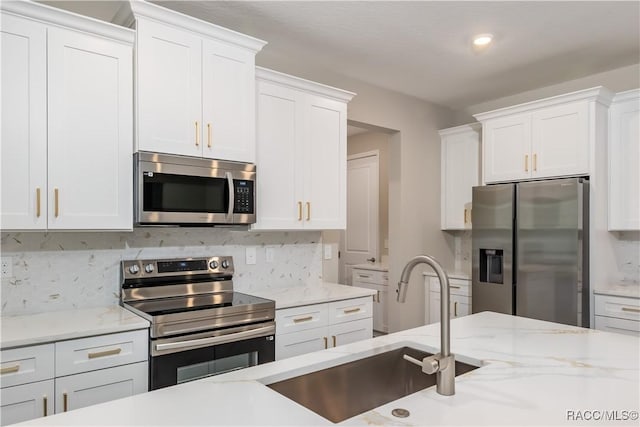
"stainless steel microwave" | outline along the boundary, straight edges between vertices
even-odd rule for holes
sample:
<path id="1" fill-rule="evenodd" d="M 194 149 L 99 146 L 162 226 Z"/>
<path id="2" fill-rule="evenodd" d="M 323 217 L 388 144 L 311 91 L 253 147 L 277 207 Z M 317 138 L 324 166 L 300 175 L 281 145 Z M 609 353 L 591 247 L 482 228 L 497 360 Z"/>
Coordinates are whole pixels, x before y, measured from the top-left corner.
<path id="1" fill-rule="evenodd" d="M 135 225 L 174 225 L 178 226 L 245 225 L 256 223 L 255 207 L 256 203 L 255 185 L 256 169 L 254 164 L 216 160 L 147 152 L 139 152 L 134 154 L 135 172 L 134 178 L 135 210 Z"/>

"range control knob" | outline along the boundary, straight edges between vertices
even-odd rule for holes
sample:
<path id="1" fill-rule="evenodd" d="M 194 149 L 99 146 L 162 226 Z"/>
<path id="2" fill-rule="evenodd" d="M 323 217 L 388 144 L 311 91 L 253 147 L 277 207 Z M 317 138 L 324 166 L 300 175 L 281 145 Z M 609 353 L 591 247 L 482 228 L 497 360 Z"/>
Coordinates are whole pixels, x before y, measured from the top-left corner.
<path id="1" fill-rule="evenodd" d="M 228 260 L 223 260 L 221 264 L 221 265 L 223 269 L 227 269 L 229 267 L 229 263 Z"/>
<path id="2" fill-rule="evenodd" d="M 128 270 L 130 274 L 137 274 L 139 272 L 139 268 L 138 265 L 134 264 L 129 267 Z"/>
<path id="3" fill-rule="evenodd" d="M 209 267 L 214 270 L 218 268 L 218 262 L 214 260 L 213 260 L 209 263 Z"/>
<path id="4" fill-rule="evenodd" d="M 145 272 L 148 273 L 152 273 L 154 270 L 154 265 L 152 264 L 147 264 L 145 267 Z"/>

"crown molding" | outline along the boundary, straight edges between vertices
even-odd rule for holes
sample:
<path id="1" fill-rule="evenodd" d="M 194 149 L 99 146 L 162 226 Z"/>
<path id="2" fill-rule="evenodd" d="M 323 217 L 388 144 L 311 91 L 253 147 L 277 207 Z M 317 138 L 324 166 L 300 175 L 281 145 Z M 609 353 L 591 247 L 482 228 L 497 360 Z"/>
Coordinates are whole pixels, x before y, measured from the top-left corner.
<path id="1" fill-rule="evenodd" d="M 640 88 L 638 89 L 634 89 L 622 92 L 616 93 L 613 99 L 613 103 L 625 102 L 632 101 L 640 101 Z"/>
<path id="2" fill-rule="evenodd" d="M 333 99 L 344 102 L 349 102 L 356 94 L 356 93 L 315 82 L 297 77 L 273 70 L 261 67 L 256 67 L 256 80 L 269 81 L 295 89 L 302 90 Z"/>
<path id="3" fill-rule="evenodd" d="M 443 129 L 437 132 L 442 136 L 446 136 L 474 131 L 480 133 L 482 129 L 482 124 L 479 122 L 471 123 L 449 128 Z"/>

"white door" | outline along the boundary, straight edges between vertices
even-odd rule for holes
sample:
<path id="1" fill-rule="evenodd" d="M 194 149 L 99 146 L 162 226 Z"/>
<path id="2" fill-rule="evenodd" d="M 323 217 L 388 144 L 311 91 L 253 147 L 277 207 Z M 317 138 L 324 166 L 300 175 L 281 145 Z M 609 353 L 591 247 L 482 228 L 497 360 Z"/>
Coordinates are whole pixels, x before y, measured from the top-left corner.
<path id="1" fill-rule="evenodd" d="M 304 200 L 304 222 L 306 228 L 317 229 L 344 229 L 346 225 L 346 189 L 344 184 L 346 177 L 346 103 L 311 95 L 305 95 L 308 100 L 306 116 L 306 139 L 305 143 L 306 153 L 306 160 L 302 170 L 305 175 Z"/>
<path id="2" fill-rule="evenodd" d="M 34 21 L 2 14 L 1 39 L 1 85 L 2 89 L 1 106 L 1 206 L 0 226 L 4 229 L 46 229 L 47 183 L 47 101 L 46 27 Z"/>
<path id="3" fill-rule="evenodd" d="M 258 174 L 257 185 L 257 205 L 256 209 L 257 221 L 253 229 L 295 229 L 303 227 L 303 180 L 297 173 L 304 172 L 301 168 L 304 154 L 301 144 L 301 126 L 303 109 L 302 105 L 303 99 L 300 92 L 266 82 L 258 81 L 257 86 L 257 143 L 256 161 Z"/>
<path id="4" fill-rule="evenodd" d="M 223 43 L 205 39 L 203 43 L 202 64 L 203 68 L 202 91 L 203 119 L 203 157 L 255 163 L 255 77 L 254 54 L 244 49 L 232 47 Z"/>
<path id="5" fill-rule="evenodd" d="M 341 283 L 351 284 L 351 270 L 353 265 L 366 263 L 371 260 L 378 261 L 379 255 L 379 156 L 376 151 L 359 155 L 349 156 L 347 163 L 347 224 L 342 245 L 340 263 Z"/>
<path id="6" fill-rule="evenodd" d="M 489 120 L 483 123 L 483 136 L 484 154 L 483 167 L 484 179 L 486 183 L 525 179 L 531 176 L 531 160 L 530 156 L 531 136 L 531 114 L 524 114 Z"/>
<path id="7" fill-rule="evenodd" d="M 532 146 L 531 150 L 532 160 L 531 166 L 532 172 L 532 177 L 552 177 L 556 176 L 588 174 L 589 170 L 589 111 L 587 101 L 546 108 L 532 113 Z"/>
<path id="8" fill-rule="evenodd" d="M 48 33 L 48 130 L 48 170 L 49 206 L 48 223 L 50 229 L 132 229 L 132 154 L 133 150 L 132 59 L 132 47 L 86 34 L 50 27 Z"/>
<path id="9" fill-rule="evenodd" d="M 0 390 L 0 425 L 6 425 L 54 414 L 54 380 L 50 380 L 42 381 L 9 387 L 5 387 Z"/>
<path id="10" fill-rule="evenodd" d="M 192 33 L 139 18 L 137 22 L 137 100 L 138 128 L 137 148 L 141 150 L 196 156 L 202 156 L 202 44 L 201 39 Z"/>

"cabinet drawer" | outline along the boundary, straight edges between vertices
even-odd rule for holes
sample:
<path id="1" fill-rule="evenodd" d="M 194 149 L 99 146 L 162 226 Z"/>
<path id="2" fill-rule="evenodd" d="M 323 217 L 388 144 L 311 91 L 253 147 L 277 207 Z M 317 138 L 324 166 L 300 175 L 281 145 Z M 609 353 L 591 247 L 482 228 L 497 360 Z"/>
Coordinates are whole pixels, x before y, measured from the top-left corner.
<path id="1" fill-rule="evenodd" d="M 7 387 L 49 379 L 54 377 L 54 344 L 46 344 L 42 345 L 25 347 L 5 350 L 0 351 L 1 368 L 0 379 L 2 387 Z"/>
<path id="2" fill-rule="evenodd" d="M 372 338 L 373 318 L 366 318 L 351 322 L 347 322 L 329 326 L 328 335 L 330 336 L 329 347 L 334 347 L 347 344 L 354 342 Z"/>
<path id="3" fill-rule="evenodd" d="M 631 320 L 607 317 L 595 315 L 595 329 L 604 331 L 624 334 L 636 336 L 640 336 L 640 321 Z"/>
<path id="4" fill-rule="evenodd" d="M 0 413 L 0 425 L 8 425 L 54 414 L 54 380 L 50 379 L 42 381 L 10 387 L 5 387 L 0 390 L 0 400 L 1 404 Z"/>
<path id="5" fill-rule="evenodd" d="M 327 326 L 316 328 L 286 334 L 277 336 L 276 343 L 276 360 L 279 360 L 328 348 L 329 344 L 327 333 Z"/>
<path id="6" fill-rule="evenodd" d="M 324 326 L 328 325 L 328 319 L 327 304 L 318 304 L 278 310 L 276 310 L 276 335 L 291 333 Z"/>
<path id="7" fill-rule="evenodd" d="M 333 302 L 329 303 L 329 323 L 333 324 L 368 318 L 372 317 L 372 297 L 362 297 L 359 298 Z"/>
<path id="8" fill-rule="evenodd" d="M 137 362 L 146 361 L 148 357 L 148 330 L 141 330 L 59 342 L 55 343 L 56 363 L 56 376 L 63 376 Z"/>
<path id="9" fill-rule="evenodd" d="M 366 283 L 383 284 L 388 284 L 388 272 L 360 269 L 353 269 L 352 272 L 353 278 L 353 282 L 358 281 Z"/>
<path id="10" fill-rule="evenodd" d="M 470 281 L 466 280 L 458 279 L 449 279 L 450 289 L 450 295 L 470 296 Z M 431 292 L 440 292 L 440 284 L 438 278 L 431 276 L 427 276 L 429 280 L 429 287 Z"/>
<path id="11" fill-rule="evenodd" d="M 148 391 L 148 362 L 137 363 L 57 378 L 55 382 L 55 389 L 56 397 L 55 401 L 56 413 L 64 412 L 129 396 Z"/>
<path id="12" fill-rule="evenodd" d="M 613 296 L 595 295 L 595 316 L 602 316 L 613 317 L 617 318 L 640 321 L 640 299 Z"/>

